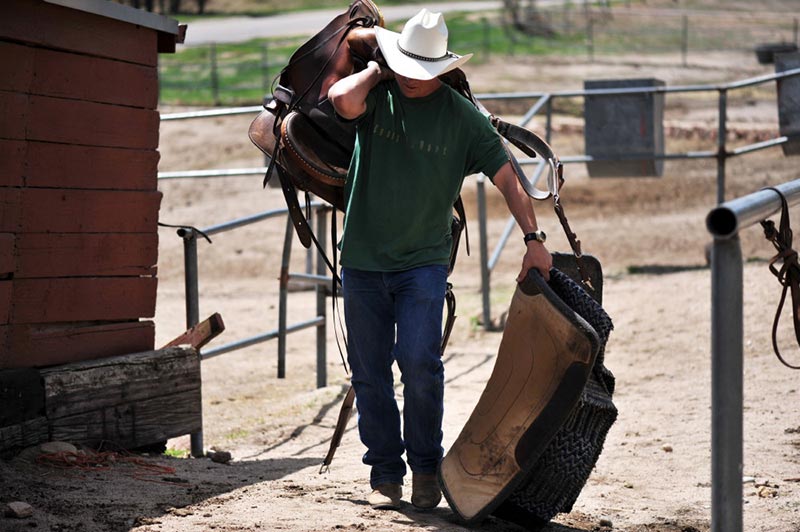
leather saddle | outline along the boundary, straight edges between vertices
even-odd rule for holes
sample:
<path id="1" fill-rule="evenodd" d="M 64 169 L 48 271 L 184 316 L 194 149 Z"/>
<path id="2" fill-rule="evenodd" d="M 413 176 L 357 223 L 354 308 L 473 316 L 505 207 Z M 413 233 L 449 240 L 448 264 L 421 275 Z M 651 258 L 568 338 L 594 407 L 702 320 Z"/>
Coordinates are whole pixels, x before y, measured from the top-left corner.
<path id="1" fill-rule="evenodd" d="M 297 201 L 296 189 L 312 194 L 328 202 L 340 211 L 344 211 L 343 189 L 355 141 L 355 124 L 338 119 L 326 92 L 338 80 L 364 68 L 371 59 L 383 63 L 373 27 L 383 25 L 383 18 L 377 6 L 369 0 L 355 0 L 346 12 L 336 17 L 319 33 L 297 50 L 281 73 L 271 98 L 266 98 L 264 109 L 251 124 L 248 133 L 250 139 L 270 160 L 264 183 L 277 173 L 298 235 L 303 245 L 308 248 L 314 238 Z M 526 129 L 507 123 L 496 117 L 490 117 L 499 134 L 530 157 L 540 156 L 551 164 L 558 159 L 545 141 Z M 438 77 L 486 114 L 490 114 L 473 96 L 463 70 L 456 69 Z M 523 186 L 530 196 L 536 199 L 546 199 L 556 192 L 555 171 L 549 172 L 548 191 L 539 190 L 528 181 L 510 149 L 505 145 L 510 159 Z M 464 225 L 462 213 L 455 205 L 460 224 Z"/>

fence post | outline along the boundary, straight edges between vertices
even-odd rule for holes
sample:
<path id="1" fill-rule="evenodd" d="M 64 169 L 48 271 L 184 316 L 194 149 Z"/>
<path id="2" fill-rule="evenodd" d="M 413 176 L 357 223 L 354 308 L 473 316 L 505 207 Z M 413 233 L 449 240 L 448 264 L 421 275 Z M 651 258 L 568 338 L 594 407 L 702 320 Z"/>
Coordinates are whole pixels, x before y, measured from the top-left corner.
<path id="1" fill-rule="evenodd" d="M 491 28 L 488 20 L 484 17 L 482 17 L 483 33 L 483 45 L 484 55 L 485 59 L 489 59 L 490 55 L 491 42 L 490 33 Z"/>
<path id="2" fill-rule="evenodd" d="M 217 56 L 216 43 L 212 42 L 210 46 L 210 51 L 209 55 L 210 63 L 210 75 L 212 94 L 212 98 L 215 106 L 220 106 L 219 91 L 219 82 L 218 75 Z"/>
<path id="3" fill-rule="evenodd" d="M 197 245 L 196 233 L 194 229 L 181 229 L 178 233 L 183 239 L 184 249 L 185 289 L 186 317 L 186 326 L 187 330 L 199 323 L 199 295 Z M 201 429 L 190 435 L 191 447 L 191 455 L 195 457 L 204 457 L 202 422 Z M 202 398 L 199 407 L 202 421 Z"/>
<path id="4" fill-rule="evenodd" d="M 720 204 L 724 202 L 725 196 L 726 162 L 727 155 L 726 146 L 727 126 L 726 122 L 727 104 L 727 89 L 719 89 L 718 120 L 719 118 L 718 131 L 717 170 L 717 203 Z"/>
<path id="5" fill-rule="evenodd" d="M 683 15 L 682 20 L 682 39 L 681 43 L 682 55 L 682 64 L 685 68 L 687 65 L 688 46 L 689 26 L 689 21 L 687 15 Z"/>
<path id="6" fill-rule="evenodd" d="M 485 178 L 481 173 L 477 180 L 477 200 L 479 224 L 479 235 L 481 274 L 482 314 L 484 331 L 491 331 L 490 285 L 490 275 L 488 262 L 487 225 L 487 210 L 485 194 Z"/>
<path id="7" fill-rule="evenodd" d="M 262 88 L 265 94 L 269 91 L 270 87 L 269 74 L 269 65 L 268 61 L 269 57 L 268 49 L 269 45 L 268 42 L 264 42 L 262 49 L 261 67 L 262 73 Z"/>
<path id="8" fill-rule="evenodd" d="M 743 416 L 743 350 L 742 346 L 743 324 L 742 306 L 743 302 L 743 278 L 741 248 L 738 234 L 732 238 L 726 239 L 715 237 L 712 252 L 712 358 L 711 369 L 712 419 L 711 436 L 712 490 L 711 531 L 716 532 L 742 532 Z"/>
<path id="9" fill-rule="evenodd" d="M 326 322 L 328 321 L 324 320 L 316 327 L 317 355 L 317 388 L 321 388 L 327 386 L 326 351 L 327 331 Z M 324 209 L 320 209 L 317 213 L 317 236 L 321 250 L 326 250 L 327 242 L 327 223 Z M 326 317 L 326 295 L 327 287 L 317 282 L 316 287 L 317 317 Z M 327 267 L 320 251 L 317 253 L 316 272 L 319 276 L 325 276 Z M 335 210 L 332 210 L 332 216 L 336 216 Z M 337 245 L 334 241 L 332 245 Z"/>
<path id="10" fill-rule="evenodd" d="M 587 14 L 587 50 L 589 61 L 592 62 L 594 61 L 594 32 L 593 30 L 594 26 L 594 22 L 592 17 Z"/>
<path id="11" fill-rule="evenodd" d="M 278 353 L 277 378 L 285 378 L 286 364 L 287 311 L 288 289 L 289 274 L 293 229 L 291 217 L 287 214 L 285 235 L 279 283 L 279 307 L 278 340 Z"/>

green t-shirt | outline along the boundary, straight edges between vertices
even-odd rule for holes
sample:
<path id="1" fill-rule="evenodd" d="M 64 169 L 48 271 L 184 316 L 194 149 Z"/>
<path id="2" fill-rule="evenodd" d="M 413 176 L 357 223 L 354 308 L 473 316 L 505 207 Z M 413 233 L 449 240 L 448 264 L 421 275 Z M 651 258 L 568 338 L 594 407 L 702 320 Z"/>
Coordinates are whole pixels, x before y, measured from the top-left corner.
<path id="1" fill-rule="evenodd" d="M 405 98 L 395 80 L 390 80 L 375 87 L 367 97 L 367 111 L 357 119 L 357 138 L 345 188 L 346 213 L 341 243 L 341 264 L 346 267 L 370 271 L 399 271 L 425 265 L 448 263 L 451 243 L 452 204 L 457 199 L 464 176 L 481 172 L 491 177 L 509 160 L 501 140 L 487 118 L 466 99 L 444 84 L 432 94 L 421 98 Z"/>

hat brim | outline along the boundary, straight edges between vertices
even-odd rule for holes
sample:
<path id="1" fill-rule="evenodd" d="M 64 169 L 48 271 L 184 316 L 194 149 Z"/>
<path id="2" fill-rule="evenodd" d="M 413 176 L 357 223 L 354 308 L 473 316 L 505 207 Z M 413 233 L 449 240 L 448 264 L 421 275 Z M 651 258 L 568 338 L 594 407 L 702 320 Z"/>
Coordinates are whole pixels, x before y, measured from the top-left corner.
<path id="1" fill-rule="evenodd" d="M 471 58 L 473 54 L 468 54 L 461 56 L 454 54 L 444 59 L 433 61 L 424 61 L 415 59 L 402 53 L 397 44 L 401 34 L 375 26 L 375 31 L 378 45 L 390 69 L 400 75 L 411 79 L 426 80 L 434 79 L 440 75 L 459 67 Z"/>

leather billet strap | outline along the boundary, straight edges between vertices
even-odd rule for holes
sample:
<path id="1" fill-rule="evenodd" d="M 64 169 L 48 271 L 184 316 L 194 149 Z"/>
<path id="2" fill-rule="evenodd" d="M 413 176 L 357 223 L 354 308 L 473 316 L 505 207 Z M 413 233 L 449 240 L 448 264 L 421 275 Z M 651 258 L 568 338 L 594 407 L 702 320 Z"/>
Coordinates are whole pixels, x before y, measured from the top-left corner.
<path id="1" fill-rule="evenodd" d="M 793 365 L 787 362 L 780 353 L 777 341 L 777 333 L 779 321 L 788 290 L 791 290 L 793 323 L 796 341 L 800 346 L 800 266 L 797 252 L 792 247 L 793 234 L 791 228 L 787 200 L 781 191 L 773 187 L 768 187 L 763 190 L 771 190 L 777 193 L 781 200 L 781 214 L 778 229 L 773 221 L 765 220 L 761 222 L 767 240 L 771 241 L 778 252 L 769 262 L 769 269 L 777 278 L 783 288 L 774 319 L 772 330 L 772 341 L 775 354 L 784 365 L 792 369 L 800 369 L 800 365 Z M 780 267 L 775 266 L 780 262 Z"/>
<path id="2" fill-rule="evenodd" d="M 581 244 L 576 235 L 571 229 L 560 200 L 559 191 L 564 182 L 563 173 L 563 166 L 549 144 L 535 134 L 525 128 L 508 123 L 494 116 L 490 116 L 490 121 L 497 130 L 499 134 L 531 158 L 538 156 L 544 159 L 544 163 L 550 166 L 548 174 L 548 191 L 537 189 L 525 175 L 515 158 L 509 154 L 509 158 L 519 181 L 529 196 L 537 200 L 543 200 L 553 196 L 554 210 L 564 231 L 574 255 L 583 284 L 593 290 L 592 282 L 582 260 Z"/>

